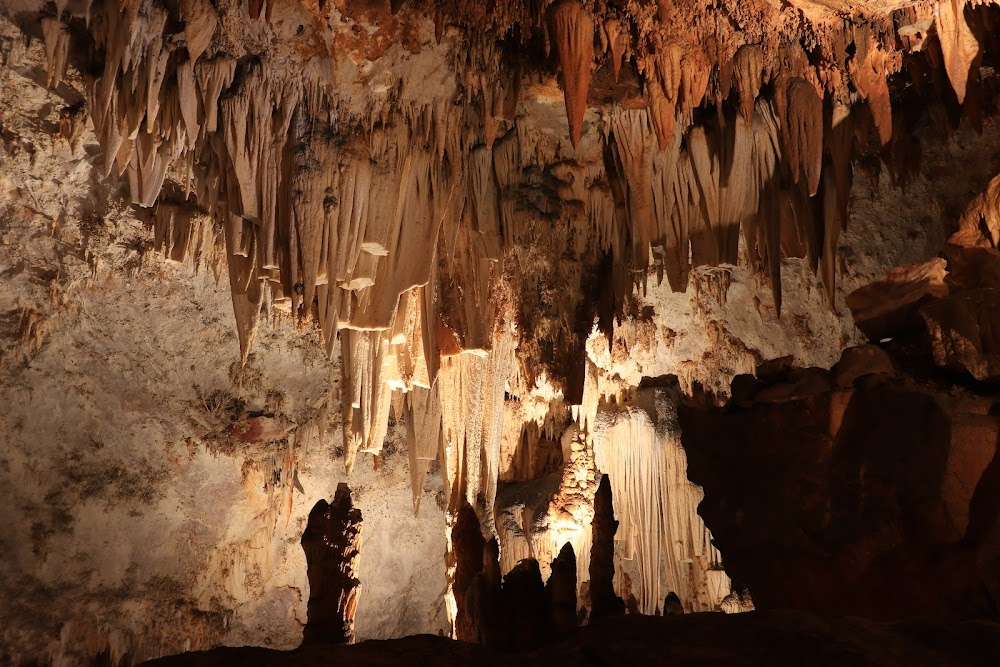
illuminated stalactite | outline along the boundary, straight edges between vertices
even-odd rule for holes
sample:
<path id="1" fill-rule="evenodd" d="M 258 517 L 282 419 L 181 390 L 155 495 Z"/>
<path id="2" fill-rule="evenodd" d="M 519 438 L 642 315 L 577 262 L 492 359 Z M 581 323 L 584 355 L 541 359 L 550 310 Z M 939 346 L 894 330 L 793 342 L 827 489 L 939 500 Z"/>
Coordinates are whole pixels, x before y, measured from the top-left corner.
<path id="1" fill-rule="evenodd" d="M 679 389 L 640 389 L 632 404 L 599 412 L 594 437 L 595 461 L 597 468 L 608 475 L 614 500 L 615 515 L 620 524 L 616 536 L 624 559 L 636 561 L 640 580 L 633 584 L 638 610 L 649 615 L 660 607 L 667 593 L 674 591 L 688 610 L 710 611 L 718 608 L 722 600 L 730 591 L 729 581 L 721 567 L 721 559 L 697 510 L 703 495 L 701 489 L 687 480 L 687 457 L 680 443 L 680 431 L 677 421 Z"/>

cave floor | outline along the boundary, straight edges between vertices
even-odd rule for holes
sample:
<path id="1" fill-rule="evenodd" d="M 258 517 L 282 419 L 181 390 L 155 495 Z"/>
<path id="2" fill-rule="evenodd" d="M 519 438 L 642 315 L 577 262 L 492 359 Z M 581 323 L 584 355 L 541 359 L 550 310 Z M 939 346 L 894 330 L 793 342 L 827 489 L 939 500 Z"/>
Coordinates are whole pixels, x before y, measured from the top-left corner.
<path id="1" fill-rule="evenodd" d="M 669 617 L 633 615 L 602 620 L 579 629 L 573 636 L 537 649 L 495 655 L 479 646 L 428 635 L 350 645 L 311 645 L 287 652 L 257 648 L 222 648 L 161 658 L 145 664 L 158 667 L 224 665 L 345 665 L 360 666 L 429 665 L 476 665 L 480 667 L 517 664 L 521 667 L 560 665 L 668 665 L 675 667 L 785 665 L 836 666 L 926 666 L 961 665 L 991 667 L 1000 664 L 1000 623 L 982 620 L 950 623 L 923 622 L 877 623 L 865 620 L 823 616 L 797 611 L 765 611 L 731 615 L 708 613 Z"/>

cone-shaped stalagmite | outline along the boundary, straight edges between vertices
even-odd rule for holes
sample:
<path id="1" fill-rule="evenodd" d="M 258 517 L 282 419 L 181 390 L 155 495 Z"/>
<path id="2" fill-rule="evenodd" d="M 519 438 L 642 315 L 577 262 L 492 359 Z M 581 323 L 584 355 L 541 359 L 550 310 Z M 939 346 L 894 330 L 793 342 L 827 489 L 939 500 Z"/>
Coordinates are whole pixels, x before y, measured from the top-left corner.
<path id="1" fill-rule="evenodd" d="M 478 605 L 470 598 L 470 594 L 479 574 L 484 571 L 483 554 L 487 543 L 483 537 L 478 516 L 472 506 L 462 500 L 459 507 L 451 536 L 451 547 L 454 554 L 455 562 L 452 589 L 457 609 L 455 616 L 455 639 L 470 641 L 479 641 L 479 622 Z"/>
<path id="2" fill-rule="evenodd" d="M 551 574 L 545 586 L 545 592 L 551 615 L 551 621 L 556 634 L 564 636 L 573 632 L 577 626 L 577 566 L 575 553 L 571 544 L 566 542 L 551 565 Z"/>
<path id="3" fill-rule="evenodd" d="M 616 594 L 614 588 L 614 553 L 615 537 L 620 523 L 615 519 L 611 483 L 606 473 L 601 479 L 594 501 L 593 539 L 589 569 L 590 585 L 591 617 L 596 618 L 624 613 L 624 603 Z"/>

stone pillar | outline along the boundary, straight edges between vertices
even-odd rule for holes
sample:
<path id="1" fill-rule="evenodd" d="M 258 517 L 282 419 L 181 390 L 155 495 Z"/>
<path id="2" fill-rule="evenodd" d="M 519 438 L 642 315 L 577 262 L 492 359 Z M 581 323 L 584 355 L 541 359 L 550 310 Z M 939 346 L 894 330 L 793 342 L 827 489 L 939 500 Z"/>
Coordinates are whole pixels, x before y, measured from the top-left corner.
<path id="1" fill-rule="evenodd" d="M 591 618 L 624 613 L 624 604 L 616 594 L 614 588 L 614 539 L 619 523 L 614 517 L 613 501 L 610 481 L 607 475 L 603 474 L 594 501 L 594 517 L 592 525 L 592 542 L 591 559 L 589 571 L 590 579 Z"/>
<path id="2" fill-rule="evenodd" d="M 354 638 L 354 617 L 362 584 L 357 578 L 358 559 L 360 555 L 362 519 L 361 511 L 353 506 L 350 488 L 342 482 L 338 486 L 333 502 L 329 504 L 324 500 L 318 501 L 311 512 L 301 542 L 307 561 L 307 573 L 310 589 L 307 623 L 303 635 L 303 643 L 323 643 L 342 644 L 351 643 Z"/>

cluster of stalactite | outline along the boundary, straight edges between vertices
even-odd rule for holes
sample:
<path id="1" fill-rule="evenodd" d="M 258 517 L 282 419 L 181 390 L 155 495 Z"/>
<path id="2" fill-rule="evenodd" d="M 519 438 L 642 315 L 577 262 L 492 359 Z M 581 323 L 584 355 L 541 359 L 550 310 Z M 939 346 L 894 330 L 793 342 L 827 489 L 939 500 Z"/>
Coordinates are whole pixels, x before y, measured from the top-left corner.
<path id="1" fill-rule="evenodd" d="M 892 76 L 908 61 L 910 82 L 951 96 L 976 118 L 980 64 L 995 39 L 993 8 L 958 0 L 914 5 L 886 14 L 845 18 L 763 3 L 725 3 L 728 15 L 689 1 L 623 8 L 612 2 L 499 3 L 443 2 L 432 11 L 375 2 L 354 10 L 347 3 L 249 2 L 218 7 L 208 0 L 163 4 L 149 0 L 98 0 L 71 10 L 59 2 L 40 19 L 52 86 L 63 80 L 77 50 L 86 84 L 89 113 L 104 154 L 104 171 L 126 176 L 134 203 L 154 210 L 156 248 L 172 259 L 226 267 L 244 361 L 263 315 L 281 313 L 319 329 L 331 356 L 339 343 L 346 464 L 349 473 L 359 452 L 380 453 L 391 412 L 406 418 L 415 512 L 431 462 L 440 459 L 453 524 L 464 502 L 476 506 L 491 532 L 499 534 L 493 505 L 513 447 L 547 428 L 552 443 L 577 418 L 580 450 L 564 447 L 563 463 L 577 472 L 566 517 L 580 523 L 593 501 L 594 465 L 568 452 L 593 451 L 603 401 L 582 346 L 595 320 L 605 326 L 652 271 L 676 290 L 686 290 L 693 267 L 745 262 L 769 277 L 780 313 L 780 257 L 809 256 L 833 297 L 837 238 L 846 221 L 853 160 L 859 155 L 905 155 L 906 121 L 893 111 Z M 684 482 L 683 464 L 656 425 L 635 412 L 603 430 L 605 448 L 631 460 L 655 459 L 640 481 L 612 454 L 596 467 L 611 470 L 627 541 L 643 558 L 642 609 L 658 606 L 661 551 L 675 581 L 688 577 L 677 569 L 684 557 L 638 536 L 646 523 L 663 539 L 688 540 L 708 573 L 718 566 L 689 493 L 673 487 Z M 343 72 L 392 56 L 382 31 L 400 52 L 431 52 L 452 71 L 422 96 L 401 96 L 401 79 L 342 89 Z M 557 72 L 564 93 L 567 132 L 560 136 L 541 130 L 525 110 L 522 88 Z M 716 606 L 723 590 L 695 593 L 703 583 L 686 585 L 688 604 Z M 668 506 L 653 508 L 645 500 L 659 488 Z M 618 85 L 623 99 L 594 99 Z M 546 406 L 530 408 L 540 394 Z"/>
<path id="2" fill-rule="evenodd" d="M 719 608 L 723 599 L 731 592 L 730 581 L 721 567 L 721 557 L 711 542 L 711 535 L 696 510 L 703 497 L 701 489 L 688 481 L 686 456 L 680 442 L 680 428 L 677 422 L 677 407 L 681 393 L 676 385 L 672 388 L 642 389 L 629 406 L 600 413 L 594 446 L 597 466 L 608 475 L 616 503 L 615 510 L 620 522 L 618 538 L 623 544 L 626 558 L 637 561 L 639 580 L 634 586 L 637 609 L 649 615 L 659 608 L 667 592 L 673 592 L 693 611 L 710 611 Z M 661 589 L 661 581 L 665 582 L 670 591 Z"/>

